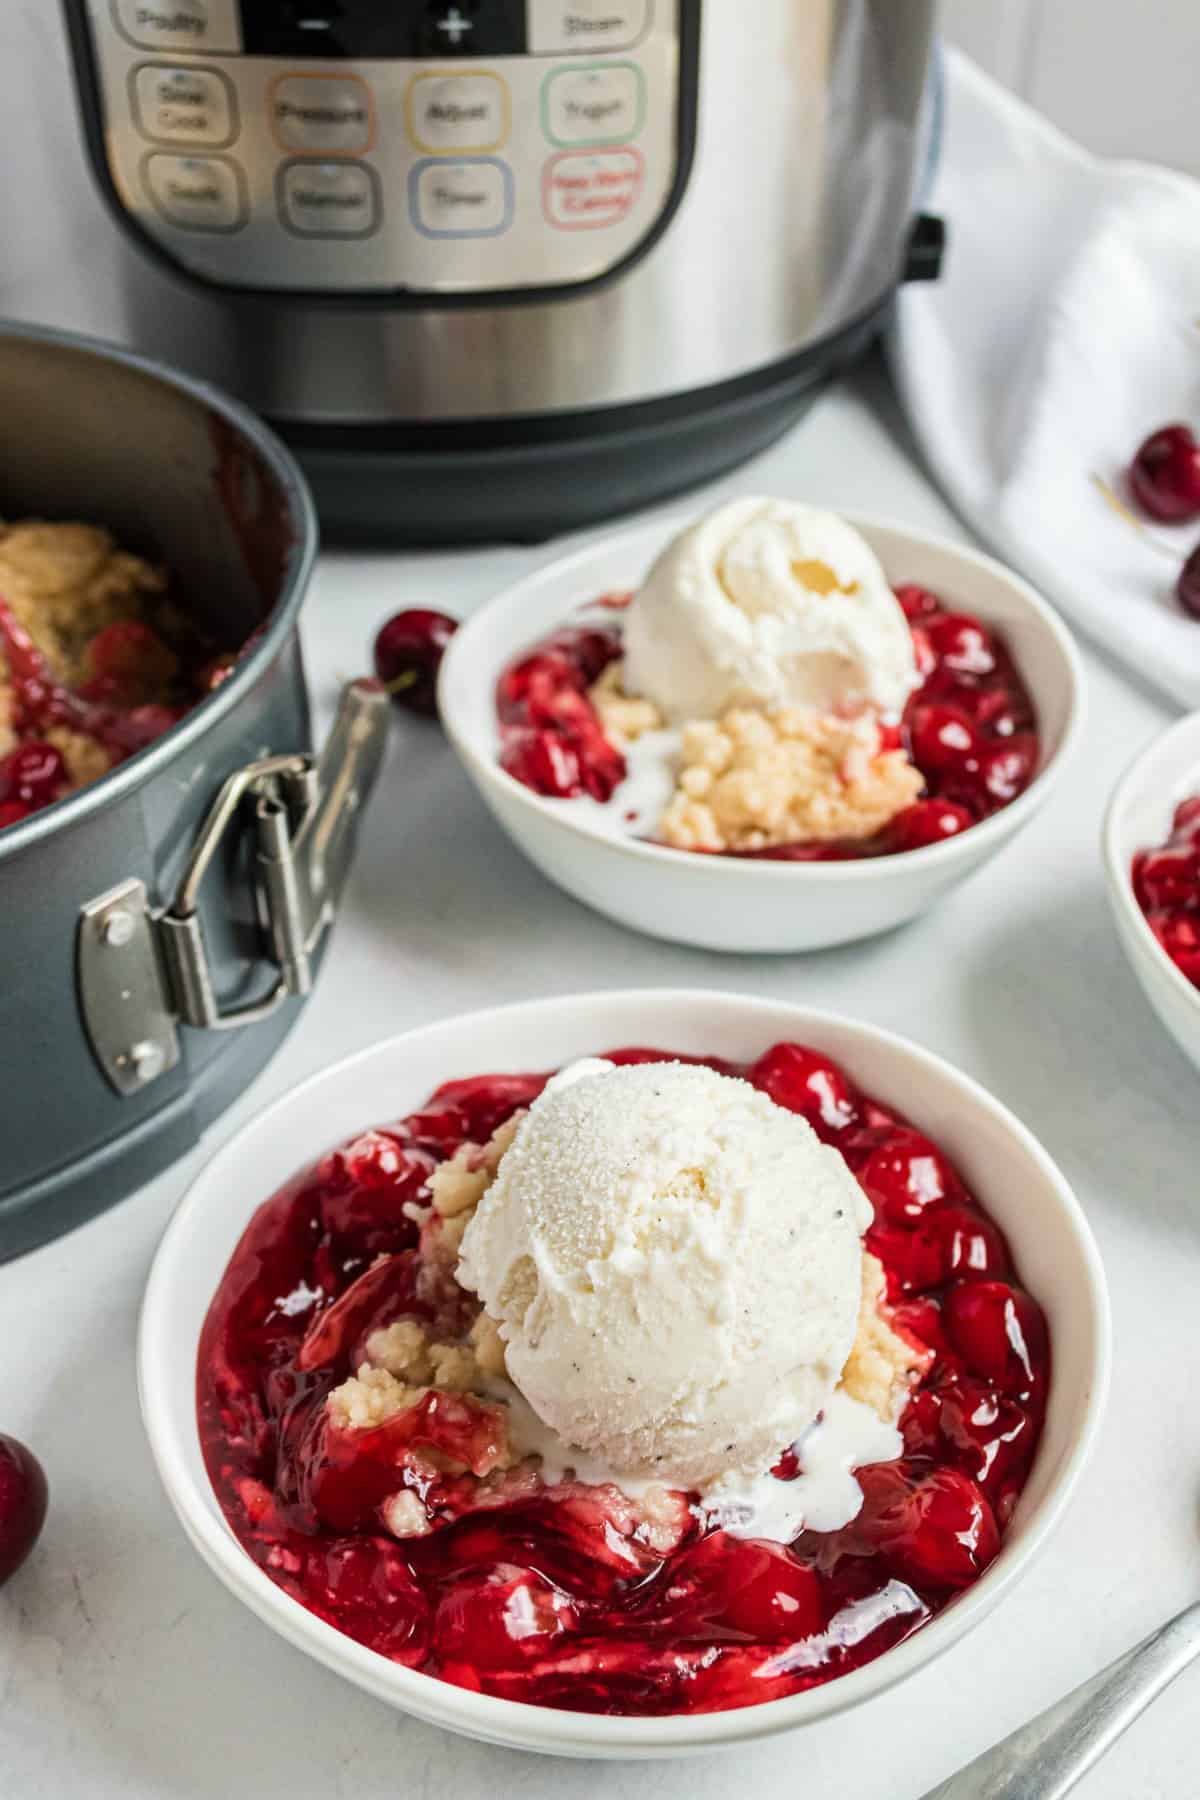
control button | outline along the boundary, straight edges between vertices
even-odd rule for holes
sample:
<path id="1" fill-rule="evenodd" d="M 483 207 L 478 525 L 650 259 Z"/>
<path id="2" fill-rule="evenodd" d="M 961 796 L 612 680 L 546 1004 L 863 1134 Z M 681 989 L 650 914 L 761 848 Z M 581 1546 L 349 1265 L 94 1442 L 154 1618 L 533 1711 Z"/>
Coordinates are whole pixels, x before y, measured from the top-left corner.
<path id="1" fill-rule="evenodd" d="M 528 48 L 532 54 L 546 54 L 586 50 L 606 51 L 630 48 L 643 35 L 649 22 L 651 0 L 528 0 L 527 9 Z"/>
<path id="2" fill-rule="evenodd" d="M 615 224 L 627 215 L 640 194 L 644 173 L 643 157 L 635 150 L 630 148 L 592 153 L 564 153 L 549 159 L 543 174 L 543 206 L 548 223 L 559 229 L 593 229 Z"/>
<path id="3" fill-rule="evenodd" d="M 556 144 L 624 142 L 638 134 L 644 117 L 644 81 L 640 70 L 630 62 L 585 65 L 555 71 L 547 77 L 542 90 L 543 128 L 548 139 Z"/>
<path id="4" fill-rule="evenodd" d="M 136 45 L 157 50 L 190 50 L 219 53 L 241 51 L 242 45 L 238 0 L 111 0 L 114 22 L 123 35 Z"/>
<path id="5" fill-rule="evenodd" d="M 307 159 L 290 161 L 281 168 L 277 179 L 279 212 L 285 226 L 298 236 L 330 238 L 359 238 L 369 236 L 377 229 L 380 217 L 379 187 L 375 172 L 364 164 L 349 161 L 321 162 Z"/>
<path id="6" fill-rule="evenodd" d="M 444 238 L 495 236 L 508 229 L 513 217 L 513 176 L 508 166 L 496 158 L 476 158 L 448 161 L 440 158 L 416 163 L 409 173 L 410 210 L 415 227 L 426 236 Z"/>
<path id="7" fill-rule="evenodd" d="M 237 230 L 246 222 L 247 210 L 240 171 L 235 164 L 223 158 L 194 156 L 190 157 L 154 153 L 147 157 L 144 168 L 146 186 L 157 209 L 171 223 L 190 230 L 225 232 Z"/>
<path id="8" fill-rule="evenodd" d="M 435 0 L 429 9 L 431 16 L 431 28 L 435 41 L 452 50 L 473 48 L 472 39 L 475 29 L 475 23 L 467 14 L 476 9 L 469 1 L 465 7 L 452 4 L 443 5 L 440 0 Z"/>
<path id="9" fill-rule="evenodd" d="M 327 76 L 303 73 L 277 77 L 269 88 L 268 111 L 274 135 L 284 149 L 330 152 L 361 153 L 371 148 L 374 135 L 374 119 L 370 91 L 359 76 Z"/>
<path id="10" fill-rule="evenodd" d="M 509 128 L 509 99 L 506 84 L 493 73 L 477 71 L 450 74 L 434 73 L 417 75 L 409 85 L 406 97 L 409 136 L 420 149 L 432 153 L 467 150 L 483 151 L 497 149 L 507 139 Z"/>
<path id="11" fill-rule="evenodd" d="M 142 65 L 132 77 L 135 116 L 142 135 L 160 141 L 202 145 L 228 144 L 236 134 L 234 89 L 222 74 L 209 70 L 163 65 Z"/>

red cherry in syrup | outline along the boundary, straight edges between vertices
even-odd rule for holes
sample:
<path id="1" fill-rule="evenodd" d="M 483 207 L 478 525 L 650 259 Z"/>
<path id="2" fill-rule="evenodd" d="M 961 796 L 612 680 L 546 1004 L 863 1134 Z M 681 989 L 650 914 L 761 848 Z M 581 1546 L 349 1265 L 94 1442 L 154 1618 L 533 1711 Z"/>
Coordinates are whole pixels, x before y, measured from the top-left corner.
<path id="1" fill-rule="evenodd" d="M 992 1510 L 977 1484 L 957 1470 L 941 1467 L 928 1472 L 916 1485 L 902 1509 L 897 1531 L 885 1547 L 888 1560 L 899 1575 L 924 1587 L 959 1589 L 972 1584 L 994 1558 L 999 1548 L 999 1533 Z"/>
<path id="2" fill-rule="evenodd" d="M 569 1596 L 532 1571 L 519 1566 L 500 1564 L 485 1574 L 462 1577 L 449 1587 L 437 1607 L 433 1630 L 434 1647 L 440 1659 L 447 1662 L 458 1661 L 484 1669 L 519 1666 L 544 1653 L 551 1642 L 577 1627 L 579 1617 Z"/>
<path id="3" fill-rule="evenodd" d="M 967 614 L 943 613 L 929 620 L 925 627 L 931 644 L 942 666 L 958 674 L 981 676 L 993 673 L 997 666 L 997 659 L 990 635 L 978 620 Z"/>
<path id="4" fill-rule="evenodd" d="M 576 696 L 582 692 L 581 677 L 565 651 L 550 649 L 535 653 L 506 670 L 498 682 L 497 703 L 501 720 L 506 723 L 525 724 L 543 724 L 547 718 L 536 716 L 561 690 Z"/>
<path id="5" fill-rule="evenodd" d="M 1144 908 L 1168 910 L 1196 904 L 1200 899 L 1200 846 L 1176 845 L 1173 834 L 1172 843 L 1158 851 L 1138 853 L 1134 863 L 1134 879 L 1136 891 Z"/>
<path id="6" fill-rule="evenodd" d="M 1200 619 L 1200 544 L 1189 555 L 1180 572 L 1176 585 L 1176 596 L 1182 609 L 1193 617 Z"/>
<path id="7" fill-rule="evenodd" d="M 397 613 L 384 624 L 374 640 L 374 662 L 376 673 L 397 705 L 424 716 L 436 716 L 436 680 L 442 658 L 458 623 L 441 612 L 425 609 L 409 609 Z"/>
<path id="8" fill-rule="evenodd" d="M 429 1105 L 451 1104 L 461 1109 L 464 1135 L 476 1143 L 486 1143 L 496 1128 L 521 1108 L 529 1106 L 542 1092 L 549 1077 L 539 1074 L 459 1078 L 443 1083 L 431 1097 Z"/>
<path id="9" fill-rule="evenodd" d="M 347 1537 L 315 1542 L 308 1553 L 304 1600 L 337 1627 L 392 1660 L 412 1664 L 423 1659 L 427 1629 L 427 1604 L 396 1544 L 382 1537 Z"/>
<path id="10" fill-rule="evenodd" d="M 1009 738 L 985 751 L 979 759 L 979 783 L 994 804 L 1007 805 L 1029 785 L 1035 771 L 1038 751 L 1037 740 L 1030 735 Z"/>
<path id="11" fill-rule="evenodd" d="M 1047 1331 L 1041 1310 L 1029 1295 L 999 1280 L 961 1281 L 949 1289 L 943 1300 L 943 1318 L 948 1338 L 971 1371 L 1009 1394 L 1027 1393 L 1034 1387 L 1047 1356 Z"/>
<path id="12" fill-rule="evenodd" d="M 997 738 L 1010 738 L 1022 725 L 1032 723 L 1032 711 L 1022 706 L 1019 699 L 1006 687 L 968 688 L 964 686 L 959 689 L 958 704 L 969 717 L 978 731 Z"/>
<path id="13" fill-rule="evenodd" d="M 571 660 L 585 686 L 591 686 L 603 672 L 620 654 L 620 642 L 612 632 L 585 628 L 577 628 L 562 633 L 559 642 Z"/>
<path id="14" fill-rule="evenodd" d="M 880 1556 L 898 1578 L 914 1585 L 921 1594 L 933 1590 L 952 1591 L 970 1585 L 994 1557 L 1000 1538 L 991 1507 L 976 1483 L 956 1469 L 945 1466 L 928 1467 L 922 1459 L 900 1460 L 864 1466 L 855 1473 L 864 1497 L 860 1513 L 836 1534 L 804 1533 L 796 1545 L 801 1554 L 811 1553 L 819 1569 L 829 1573 L 849 1558 Z"/>
<path id="15" fill-rule="evenodd" d="M 1003 1235 L 991 1221 L 967 1205 L 941 1204 L 930 1207 L 914 1228 L 885 1220 L 872 1226 L 866 1235 L 867 1248 L 883 1263 L 888 1275 L 890 1295 L 905 1295 L 939 1286 L 950 1280 L 981 1280 L 1008 1274 L 1010 1261 Z"/>
<path id="16" fill-rule="evenodd" d="M 937 596 L 917 584 L 903 584 L 895 590 L 895 597 L 909 622 L 930 617 L 941 611 L 941 603 Z"/>
<path id="17" fill-rule="evenodd" d="M 918 850 L 958 835 L 973 824 L 973 816 L 965 807 L 950 801 L 931 799 L 917 801 L 897 814 L 886 830 L 887 847 L 894 852 Z"/>
<path id="18" fill-rule="evenodd" d="M 1011 1267 L 1011 1260 L 1004 1236 L 992 1220 L 969 1205 L 952 1205 L 934 1210 L 929 1217 L 928 1228 L 941 1245 L 945 1259 L 946 1274 L 967 1281 L 981 1280 L 996 1275 L 1007 1275 Z"/>
<path id="19" fill-rule="evenodd" d="M 942 1324 L 940 1301 L 932 1296 L 919 1295 L 898 1302 L 891 1308 L 890 1323 L 895 1332 L 914 1340 L 923 1347 L 936 1351 L 940 1361 L 951 1354 Z"/>
<path id="20" fill-rule="evenodd" d="M 575 797 L 584 792 L 579 758 L 574 748 L 561 734 L 551 729 L 513 728 L 507 737 L 500 760 L 505 771 L 534 791 L 547 797 L 564 798 Z"/>
<path id="21" fill-rule="evenodd" d="M 969 1374 L 950 1372 L 930 1387 L 920 1388 L 912 1397 L 900 1422 L 906 1453 L 953 1465 L 980 1484 L 989 1497 L 1028 1465 L 1036 1440 L 1035 1420 L 1015 1399 L 997 1392 L 993 1385 Z"/>
<path id="22" fill-rule="evenodd" d="M 87 647 L 87 662 L 94 680 L 104 684 L 93 693 L 89 682 L 87 691 L 90 697 L 128 703 L 147 698 L 170 682 L 179 670 L 178 658 L 150 626 L 139 620 L 120 620 L 104 628 L 93 637 Z"/>
<path id="23" fill-rule="evenodd" d="M 1200 516 L 1200 448 L 1190 427 L 1179 422 L 1161 427 L 1146 438 L 1137 451 L 1129 468 L 1129 483 L 1134 496 L 1144 511 L 1157 520 L 1169 523 L 1183 523 Z"/>
<path id="24" fill-rule="evenodd" d="M 319 1170 L 320 1217 L 323 1228 L 334 1237 L 343 1253 L 369 1256 L 396 1252 L 415 1241 L 416 1228 L 403 1210 L 408 1204 L 424 1200 L 426 1183 L 436 1164 L 433 1156 L 381 1130 L 368 1130 L 342 1149 L 329 1154 Z"/>
<path id="25" fill-rule="evenodd" d="M 64 760 L 57 748 L 39 740 L 27 740 L 19 745 L 0 761 L 0 797 L 8 801 L 14 801 L 32 811 L 48 805 L 59 796 L 67 785 L 68 777 Z"/>
<path id="26" fill-rule="evenodd" d="M 911 1225 L 917 1222 L 927 1208 L 961 1193 L 961 1185 L 939 1150 L 917 1131 L 903 1129 L 895 1132 L 889 1141 L 873 1152 L 856 1171 L 858 1180 L 875 1208 L 877 1216 L 899 1225 Z"/>
<path id="27" fill-rule="evenodd" d="M 1200 794 L 1183 800 L 1176 809 L 1170 838 L 1162 848 L 1136 853 L 1131 870 L 1135 894 L 1156 939 L 1187 980 L 1200 988 Z"/>
<path id="28" fill-rule="evenodd" d="M 0 801 L 0 829 L 18 823 L 31 816 L 33 809 L 17 801 Z"/>
<path id="29" fill-rule="evenodd" d="M 1170 958 L 1190 982 L 1200 988 L 1200 912 L 1192 913 L 1177 912 L 1151 918 L 1150 923 L 1156 937 Z"/>
<path id="30" fill-rule="evenodd" d="M 1172 836 L 1193 843 L 1200 844 L 1200 794 L 1183 800 L 1178 806 L 1173 819 Z"/>
<path id="31" fill-rule="evenodd" d="M 933 773 L 961 770 L 978 756 L 980 747 L 974 727 L 965 713 L 953 706 L 936 704 L 917 708 L 912 718 L 911 735 L 913 758 L 922 772 Z"/>
<path id="32" fill-rule="evenodd" d="M 855 1122 L 858 1116 L 855 1097 L 846 1077 L 830 1060 L 803 1046 L 781 1043 L 766 1052 L 750 1069 L 747 1079 L 783 1108 L 806 1117 L 822 1136 L 835 1135 Z"/>
<path id="33" fill-rule="evenodd" d="M 39 1536 L 47 1512 L 48 1494 L 46 1478 L 41 1465 L 28 1449 L 12 1437 L 0 1433 L 0 1586 L 24 1563 Z"/>
<path id="34" fill-rule="evenodd" d="M 175 726 L 185 716 L 182 709 L 150 701 L 118 716 L 113 720 L 110 734 L 114 743 L 128 755 L 156 741 Z"/>
<path id="35" fill-rule="evenodd" d="M 653 1610 L 653 1618 L 668 1620 L 674 1633 L 704 1639 L 742 1636 L 752 1642 L 771 1643 L 799 1640 L 819 1633 L 828 1621 L 817 1571 L 784 1549 L 767 1541 L 729 1539 L 726 1533 L 716 1530 L 682 1552 L 669 1566 L 669 1582 Z"/>

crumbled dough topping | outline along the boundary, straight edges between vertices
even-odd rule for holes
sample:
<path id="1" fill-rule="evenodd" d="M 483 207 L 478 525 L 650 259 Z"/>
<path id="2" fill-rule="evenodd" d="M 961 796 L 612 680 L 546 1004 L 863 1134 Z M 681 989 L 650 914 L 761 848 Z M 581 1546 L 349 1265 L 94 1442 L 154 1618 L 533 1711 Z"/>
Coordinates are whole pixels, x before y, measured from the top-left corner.
<path id="1" fill-rule="evenodd" d="M 372 1368 L 385 1371 L 399 1381 L 405 1381 L 416 1386 L 427 1387 L 432 1380 L 432 1364 L 429 1353 L 429 1345 L 424 1324 L 413 1318 L 403 1318 L 386 1327 L 372 1332 L 366 1343 L 367 1361 Z"/>
<path id="2" fill-rule="evenodd" d="M 60 750 L 72 788 L 84 787 L 107 773 L 113 764 L 113 754 L 95 738 L 61 725 L 55 725 L 40 732 L 42 740 Z"/>
<path id="3" fill-rule="evenodd" d="M 0 594 L 49 660 L 58 678 L 73 687 L 86 677 L 86 649 L 92 638 L 111 623 L 144 617 L 147 600 L 161 598 L 167 586 L 165 571 L 118 547 L 109 532 L 91 525 L 30 520 L 0 528 Z"/>
<path id="4" fill-rule="evenodd" d="M 165 571 L 118 547 L 108 531 L 85 524 L 26 521 L 6 527 L 0 523 L 0 595 L 45 657 L 57 679 L 73 688 L 88 678 L 87 647 L 96 634 L 114 623 L 144 619 L 152 603 L 159 612 L 168 583 Z M 82 787 L 106 774 L 114 763 L 113 753 L 96 739 L 60 724 L 39 731 L 39 738 L 60 750 L 72 788 Z M 16 748 L 15 708 L 4 653 L 0 649 L 0 757 Z"/>
<path id="5" fill-rule="evenodd" d="M 662 729 L 665 722 L 658 708 L 650 700 L 626 695 L 622 685 L 622 664 L 618 661 L 609 664 L 589 691 L 589 697 L 599 717 L 606 736 L 620 747 L 651 731 Z"/>
<path id="6" fill-rule="evenodd" d="M 434 1210 L 447 1220 L 472 1212 L 494 1177 L 503 1156 L 511 1144 L 524 1114 L 523 1108 L 498 1127 L 485 1146 L 465 1142 L 451 1159 L 438 1166 L 430 1178 L 429 1186 Z"/>
<path id="7" fill-rule="evenodd" d="M 348 1379 L 330 1393 L 327 1403 L 333 1421 L 342 1429 L 372 1429 L 419 1402 L 428 1392 L 428 1386 L 410 1386 L 399 1380 L 385 1368 L 374 1367 L 367 1361 L 359 1366 L 357 1375 Z"/>
<path id="8" fill-rule="evenodd" d="M 504 1343 L 497 1323 L 491 1316 L 481 1309 L 469 1332 L 469 1339 L 478 1365 L 485 1377 L 507 1377 Z"/>
<path id="9" fill-rule="evenodd" d="M 635 1504 L 639 1519 L 639 1535 L 650 1548 L 665 1555 L 678 1546 L 680 1535 L 680 1510 L 677 1496 L 663 1485 L 656 1483 L 645 1488 Z"/>
<path id="10" fill-rule="evenodd" d="M 867 712 L 847 719 L 796 708 L 772 711 L 738 706 L 715 720 L 694 720 L 683 724 L 675 791 L 657 827 L 663 841 L 677 848 L 711 852 L 760 850 L 787 843 L 871 837 L 922 793 L 925 780 L 901 749 L 885 750 L 876 718 Z M 589 692 L 607 735 L 620 746 L 664 725 L 663 717 L 650 702 L 626 695 L 621 686 L 621 663 L 612 663 Z"/>
<path id="11" fill-rule="evenodd" d="M 846 720 L 789 709 L 771 714 L 751 709 L 734 709 L 714 722 L 695 722 L 684 727 L 676 788 L 658 827 L 664 841 L 678 848 L 715 851 L 753 851 L 788 843 L 871 837 L 920 795 L 924 779 L 902 750 L 883 750 L 878 723 L 869 714 Z"/>
<path id="12" fill-rule="evenodd" d="M 381 1515 L 388 1530 L 397 1538 L 408 1538 L 425 1536 L 431 1532 L 432 1527 L 424 1506 L 416 1493 L 407 1489 L 402 1489 L 385 1500 L 381 1508 Z"/>
<path id="13" fill-rule="evenodd" d="M 886 1423 L 897 1420 L 910 1389 L 933 1361 L 934 1351 L 898 1334 L 889 1323 L 886 1302 L 886 1277 L 880 1261 L 864 1250 L 862 1295 L 856 1337 L 838 1386 L 852 1398 L 872 1408 Z"/>

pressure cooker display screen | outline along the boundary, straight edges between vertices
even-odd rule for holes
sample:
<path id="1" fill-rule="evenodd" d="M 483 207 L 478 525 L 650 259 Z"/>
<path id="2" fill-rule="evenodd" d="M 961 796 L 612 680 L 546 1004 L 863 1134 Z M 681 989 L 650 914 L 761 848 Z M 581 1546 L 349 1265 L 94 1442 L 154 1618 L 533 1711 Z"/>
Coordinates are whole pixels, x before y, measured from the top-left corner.
<path id="1" fill-rule="evenodd" d="M 322 60 L 332 57 L 365 58 L 442 58 L 524 54 L 528 50 L 525 0 L 393 0 L 295 0 L 241 0 L 242 35 L 245 53 Z M 591 10 L 586 5 L 580 9 L 581 17 Z"/>

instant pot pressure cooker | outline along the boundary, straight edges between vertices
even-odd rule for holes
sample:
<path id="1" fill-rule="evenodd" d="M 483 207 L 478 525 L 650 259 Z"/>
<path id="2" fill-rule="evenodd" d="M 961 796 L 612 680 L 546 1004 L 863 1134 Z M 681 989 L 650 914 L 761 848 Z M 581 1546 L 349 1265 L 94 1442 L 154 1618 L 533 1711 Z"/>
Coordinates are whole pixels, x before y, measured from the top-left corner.
<path id="1" fill-rule="evenodd" d="M 65 323 L 101 330 L 217 379 L 273 421 L 308 470 L 326 526 L 343 534 L 430 540 L 540 536 L 682 488 L 761 448 L 792 419 L 818 383 L 868 341 L 898 280 L 937 259 L 932 221 L 913 235 L 913 192 L 928 140 L 923 110 L 934 0 L 241 0 L 67 0 L 65 11 L 88 157 L 122 241 L 118 255 L 92 231 L 82 289 Z M 54 113 L 38 101 L 39 156 L 20 155 L 50 205 L 73 165 L 45 148 Z M 45 51 L 45 0 L 13 0 L 31 35 Z"/>

